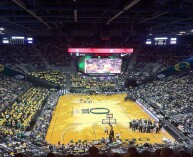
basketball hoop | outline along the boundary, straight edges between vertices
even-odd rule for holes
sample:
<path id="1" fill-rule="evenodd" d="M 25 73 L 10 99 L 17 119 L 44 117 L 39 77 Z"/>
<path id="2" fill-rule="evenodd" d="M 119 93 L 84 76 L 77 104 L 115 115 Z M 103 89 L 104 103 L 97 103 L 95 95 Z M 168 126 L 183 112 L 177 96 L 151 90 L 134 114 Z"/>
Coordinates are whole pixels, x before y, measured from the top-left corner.
<path id="1" fill-rule="evenodd" d="M 111 113 L 107 114 L 106 113 L 106 118 L 108 119 L 102 119 L 102 124 L 107 124 L 111 125 L 112 124 L 116 124 L 116 119 L 113 118 L 113 114 Z"/>
<path id="2" fill-rule="evenodd" d="M 110 113 L 106 115 L 106 118 L 113 118 L 113 114 L 111 113 Z"/>
<path id="3" fill-rule="evenodd" d="M 109 119 L 111 120 L 107 119 L 102 119 L 102 124 L 111 124 L 109 125 L 114 124 L 116 124 L 116 119 Z"/>

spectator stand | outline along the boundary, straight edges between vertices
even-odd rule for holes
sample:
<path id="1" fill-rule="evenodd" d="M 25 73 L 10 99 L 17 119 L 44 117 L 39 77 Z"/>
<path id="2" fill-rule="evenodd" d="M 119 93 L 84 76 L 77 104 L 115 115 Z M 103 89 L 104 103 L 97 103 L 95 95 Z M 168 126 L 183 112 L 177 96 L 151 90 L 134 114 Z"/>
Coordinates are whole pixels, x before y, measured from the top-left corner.
<path id="1" fill-rule="evenodd" d="M 53 112 L 57 104 L 59 97 L 64 94 L 66 94 L 62 91 L 64 90 L 56 92 L 54 89 L 48 98 L 46 103 L 40 115 L 39 115 L 35 125 L 33 127 L 31 131 L 30 137 L 30 141 L 36 145 L 41 146 L 39 147 L 46 146 L 47 146 L 47 142 L 45 141 L 46 137 L 47 130 L 49 126 L 50 122 L 51 121 Z"/>
<path id="2" fill-rule="evenodd" d="M 43 42 L 38 44 L 37 43 L 36 47 L 40 52 L 41 50 L 41 52 L 46 60 L 48 61 L 49 65 L 53 66 L 54 67 L 70 67 L 71 65 L 71 56 L 67 52 L 67 48 L 65 44 L 57 43 L 51 42 L 53 43 L 47 43 Z"/>
<path id="3" fill-rule="evenodd" d="M 80 74 L 72 74 L 70 75 L 71 79 L 71 89 L 74 90 L 78 91 L 78 89 L 82 89 L 87 91 L 91 90 L 90 91 L 94 90 L 95 91 L 100 91 L 100 90 L 105 92 L 106 91 L 120 90 L 124 88 L 125 83 L 125 79 L 124 75 L 114 76 L 108 78 L 108 77 L 103 78 L 97 77 L 93 78 L 89 76 L 84 76 Z"/>
<path id="4" fill-rule="evenodd" d="M 27 91 L 32 85 L 24 81 L 20 80 L 0 74 L 1 82 L 1 91 L 3 92 L 0 92 L 1 98 L 1 102 L 0 100 L 1 105 L 0 110 L 1 114 L 3 112 L 17 100 L 17 98 Z M 0 121 L 0 127 L 2 124 L 2 118 Z"/>
<path id="5" fill-rule="evenodd" d="M 160 118 L 166 119 L 170 121 L 169 124 L 167 121 L 168 127 L 167 128 L 172 128 L 169 130 L 176 134 L 183 140 L 187 140 L 191 137 L 184 136 L 179 130 L 179 126 L 178 128 L 174 127 L 171 127 L 170 123 L 172 122 L 171 120 L 175 115 L 182 121 L 180 121 L 176 118 L 177 123 L 177 127 L 179 124 L 184 127 L 186 123 L 192 121 L 192 114 L 190 111 L 192 110 L 192 106 L 190 105 L 193 99 L 190 90 L 191 92 L 192 86 L 191 75 L 190 73 L 185 75 L 170 76 L 170 77 L 163 80 L 157 80 L 142 86 L 139 86 L 138 88 L 130 90 L 128 97 L 132 99 L 133 100 L 139 99 L 141 103 L 153 113 L 157 115 Z M 182 119 L 178 116 L 176 115 L 182 115 Z"/>
<path id="6" fill-rule="evenodd" d="M 18 137 L 23 137 L 26 129 L 29 125 L 31 121 L 34 117 L 37 112 L 37 111 L 41 109 L 41 106 L 46 97 L 49 95 L 49 91 L 46 89 L 36 88 L 32 87 L 34 88 L 31 88 L 26 92 L 22 95 L 10 106 L 1 114 L 1 118 L 3 119 L 3 123 L 1 129 L 0 129 L 2 134 L 6 136 L 9 135 L 15 135 Z"/>
<path id="7" fill-rule="evenodd" d="M 193 55 L 192 54 L 193 44 L 186 46 L 188 47 L 181 45 L 169 45 L 165 46 L 147 45 L 143 46 L 137 56 L 135 60 L 135 61 L 134 65 L 132 69 L 130 67 L 128 73 L 130 78 L 141 80 L 145 79 L 147 77 L 154 75 L 154 74 L 166 69 L 166 68 L 171 66 L 179 62 L 189 58 Z"/>
<path id="8" fill-rule="evenodd" d="M 0 47 L 1 47 L 0 52 L 0 56 L 2 56 L 2 58 L 0 60 L 1 63 L 6 64 L 10 63 L 11 64 L 28 64 L 33 66 L 37 68 L 42 67 L 43 65 L 42 61 L 41 61 L 40 57 L 35 54 L 34 51 L 30 45 L 18 45 L 16 46 L 11 44 L 7 45 L 1 44 Z"/>
<path id="9" fill-rule="evenodd" d="M 66 85 L 66 73 L 62 72 L 63 71 L 53 70 L 47 70 L 49 71 L 44 71 L 34 72 L 36 71 L 29 73 L 28 72 L 28 76 L 31 76 L 37 78 L 41 80 L 45 80 L 46 81 L 50 83 L 48 84 L 52 84 L 56 86 L 65 87 Z"/>
<path id="10" fill-rule="evenodd" d="M 12 156 L 17 153 L 23 153 L 27 155 L 33 156 L 40 155 L 46 153 L 40 148 L 39 148 L 31 143 L 30 142 L 26 142 L 25 140 L 17 138 L 18 137 L 12 137 L 8 136 L 3 139 L 2 144 L 0 144 L 0 151 L 2 151 L 4 156 Z"/>

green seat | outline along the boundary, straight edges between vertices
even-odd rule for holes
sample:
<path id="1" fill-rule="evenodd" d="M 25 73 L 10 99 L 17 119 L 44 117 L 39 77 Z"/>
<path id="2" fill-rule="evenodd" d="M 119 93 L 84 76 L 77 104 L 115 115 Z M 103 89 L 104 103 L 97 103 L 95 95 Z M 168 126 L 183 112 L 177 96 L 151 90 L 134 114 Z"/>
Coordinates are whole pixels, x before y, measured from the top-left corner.
<path id="1" fill-rule="evenodd" d="M 70 140 L 70 143 L 74 143 L 74 141 L 72 140 Z"/>
<path id="2" fill-rule="evenodd" d="M 19 138 L 21 138 L 21 133 L 17 133 L 16 137 L 17 136 Z"/>
<path id="3" fill-rule="evenodd" d="M 25 137 L 25 136 L 24 132 L 21 132 L 21 137 Z"/>
<path id="4" fill-rule="evenodd" d="M 0 119 L 0 126 L 2 126 L 5 121 L 4 119 Z"/>
<path id="5" fill-rule="evenodd" d="M 21 124 L 20 127 L 22 130 L 25 128 L 23 124 Z"/>
<path id="6" fill-rule="evenodd" d="M 136 141 L 136 139 L 134 138 L 131 140 Z"/>

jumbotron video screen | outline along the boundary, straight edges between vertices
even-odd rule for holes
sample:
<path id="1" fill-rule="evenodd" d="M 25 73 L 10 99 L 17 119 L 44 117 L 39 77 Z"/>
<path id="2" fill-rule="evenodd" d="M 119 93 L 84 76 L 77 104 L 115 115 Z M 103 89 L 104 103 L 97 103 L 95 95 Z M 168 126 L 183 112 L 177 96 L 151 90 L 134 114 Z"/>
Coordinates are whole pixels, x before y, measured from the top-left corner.
<path id="1" fill-rule="evenodd" d="M 122 61 L 122 59 L 118 58 L 113 58 L 115 59 L 109 58 L 92 58 L 88 59 L 85 59 L 85 73 L 96 74 L 96 73 L 103 74 L 110 74 L 108 73 L 116 74 L 121 73 Z"/>

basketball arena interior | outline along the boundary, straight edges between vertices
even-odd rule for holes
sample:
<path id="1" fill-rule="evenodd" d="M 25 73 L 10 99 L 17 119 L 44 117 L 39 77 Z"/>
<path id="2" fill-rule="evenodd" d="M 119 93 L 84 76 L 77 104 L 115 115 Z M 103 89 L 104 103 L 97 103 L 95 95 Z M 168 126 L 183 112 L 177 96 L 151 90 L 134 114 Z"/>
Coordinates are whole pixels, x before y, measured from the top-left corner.
<path id="1" fill-rule="evenodd" d="M 0 0 L 0 7 L 0 144 L 0 157 L 104 157 L 193 157 L 193 20 L 193 0 L 188 0 Z"/>

